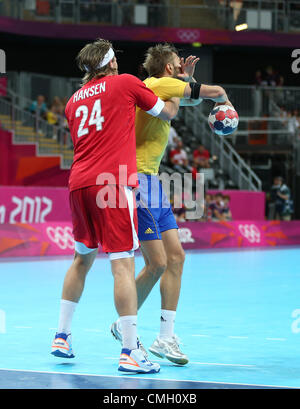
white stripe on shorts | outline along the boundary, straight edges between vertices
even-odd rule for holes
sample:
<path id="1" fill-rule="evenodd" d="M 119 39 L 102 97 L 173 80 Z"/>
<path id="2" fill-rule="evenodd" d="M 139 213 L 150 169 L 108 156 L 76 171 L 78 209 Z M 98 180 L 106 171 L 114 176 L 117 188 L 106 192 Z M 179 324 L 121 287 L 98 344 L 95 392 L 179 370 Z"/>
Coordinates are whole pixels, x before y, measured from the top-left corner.
<path id="1" fill-rule="evenodd" d="M 135 229 L 134 220 L 134 195 L 133 191 L 131 187 L 124 186 L 124 189 L 127 200 L 128 206 L 131 222 L 132 229 L 133 243 L 133 247 L 131 251 L 117 252 L 109 253 L 109 257 L 111 261 L 112 260 L 123 258 L 133 257 L 134 255 L 134 250 L 138 249 L 139 247 L 139 241 L 137 233 Z"/>
<path id="2" fill-rule="evenodd" d="M 114 260 L 124 258 L 129 258 L 134 257 L 134 251 L 132 250 L 128 251 L 120 252 L 109 253 L 109 258 L 110 260 Z"/>

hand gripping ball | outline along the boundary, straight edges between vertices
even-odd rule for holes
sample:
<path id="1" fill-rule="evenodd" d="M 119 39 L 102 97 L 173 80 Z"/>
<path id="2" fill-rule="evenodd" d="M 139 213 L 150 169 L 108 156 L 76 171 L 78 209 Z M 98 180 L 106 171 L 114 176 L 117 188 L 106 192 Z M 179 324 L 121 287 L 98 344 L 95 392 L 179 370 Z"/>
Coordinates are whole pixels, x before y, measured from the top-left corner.
<path id="1" fill-rule="evenodd" d="M 208 118 L 208 122 L 210 127 L 216 134 L 224 136 L 232 134 L 236 130 L 238 125 L 239 119 L 238 115 L 236 111 L 233 107 L 226 105 L 220 105 L 213 109 L 210 113 Z"/>

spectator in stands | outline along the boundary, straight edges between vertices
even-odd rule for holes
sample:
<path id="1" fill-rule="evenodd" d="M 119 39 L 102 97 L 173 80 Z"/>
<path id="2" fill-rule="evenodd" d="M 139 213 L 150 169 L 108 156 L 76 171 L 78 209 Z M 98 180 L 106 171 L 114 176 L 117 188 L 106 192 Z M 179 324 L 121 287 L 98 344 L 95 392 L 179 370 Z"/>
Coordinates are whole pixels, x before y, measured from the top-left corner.
<path id="1" fill-rule="evenodd" d="M 265 70 L 265 79 L 266 85 L 271 86 L 276 86 L 277 82 L 277 77 L 276 73 L 273 68 L 272 66 L 267 66 Z"/>
<path id="2" fill-rule="evenodd" d="M 63 104 L 62 104 L 55 106 L 54 104 L 53 107 L 55 107 L 55 110 L 57 118 L 57 122 L 56 124 L 61 127 L 68 128 L 68 123 L 65 114 L 65 108 Z"/>
<path id="3" fill-rule="evenodd" d="M 293 138 L 294 137 L 298 134 L 298 132 L 300 125 L 297 119 L 297 117 L 295 113 L 295 111 L 288 111 L 287 114 L 287 122 L 288 130 L 291 134 Z"/>
<path id="4" fill-rule="evenodd" d="M 179 137 L 177 132 L 175 128 L 171 125 L 170 128 L 168 143 L 168 145 L 171 149 L 175 148 L 176 143 L 175 145 L 176 138 L 178 139 Z"/>
<path id="5" fill-rule="evenodd" d="M 223 212 L 224 206 L 223 197 L 222 193 L 217 193 L 216 195 L 215 193 L 214 200 L 210 203 L 209 207 L 211 211 L 212 217 L 212 221 L 217 221 L 226 220 L 226 218 Z"/>
<path id="6" fill-rule="evenodd" d="M 54 106 L 58 107 L 58 106 L 62 105 L 62 100 L 59 98 L 61 97 L 55 96 L 52 101 L 52 104 L 50 105 Z"/>
<path id="7" fill-rule="evenodd" d="M 173 213 L 177 222 L 185 222 L 186 220 L 185 215 L 186 211 L 185 206 L 182 199 L 180 202 L 178 195 L 174 194 L 172 202 L 172 207 Z M 176 204 L 180 203 L 180 207 Z M 176 205 L 176 208 L 175 206 Z"/>
<path id="8" fill-rule="evenodd" d="M 280 110 L 279 114 L 278 114 L 280 118 L 281 118 L 283 122 L 286 121 L 287 117 L 287 112 L 284 106 L 282 105 L 279 106 Z"/>
<path id="9" fill-rule="evenodd" d="M 57 125 L 59 120 L 58 113 L 58 109 L 56 105 L 52 105 L 49 111 L 47 112 L 46 117 L 47 120 L 50 125 Z"/>
<path id="10" fill-rule="evenodd" d="M 208 194 L 205 194 L 204 203 L 204 212 L 202 220 L 205 221 L 212 221 L 212 210 L 210 206 L 213 200 L 213 199 L 212 195 Z"/>
<path id="11" fill-rule="evenodd" d="M 225 218 L 226 221 L 230 221 L 232 220 L 232 216 L 230 208 L 230 196 L 228 195 L 223 195 L 223 204 L 224 202 L 223 210 L 223 214 Z"/>
<path id="12" fill-rule="evenodd" d="M 69 99 L 70 98 L 66 96 L 64 97 L 63 97 L 61 101 L 63 106 L 65 107 L 63 108 L 65 108 Z"/>
<path id="13" fill-rule="evenodd" d="M 209 168 L 210 166 L 209 160 L 210 158 L 210 154 L 208 150 L 201 144 L 200 144 L 197 149 L 194 150 L 193 155 L 193 166 L 198 170 L 202 168 Z"/>
<path id="14" fill-rule="evenodd" d="M 48 110 L 47 106 L 45 102 L 45 97 L 42 95 L 38 95 L 35 101 L 33 101 L 29 108 L 29 110 L 31 113 L 40 115 L 40 116 L 45 118 Z"/>
<path id="15" fill-rule="evenodd" d="M 255 72 L 254 85 L 259 86 L 261 86 L 263 81 L 263 78 L 261 70 L 258 70 Z"/>
<path id="16" fill-rule="evenodd" d="M 283 178 L 277 175 L 274 179 L 270 194 L 271 208 L 272 210 L 272 203 L 275 210 L 275 215 L 274 213 L 275 220 L 282 220 L 287 221 L 291 220 L 291 217 L 293 213 L 293 202 L 291 196 L 290 190 L 287 185 L 283 183 Z"/>
<path id="17" fill-rule="evenodd" d="M 188 156 L 186 151 L 184 150 L 182 141 L 180 138 L 176 137 L 175 142 L 175 146 L 173 150 L 172 148 L 169 154 L 169 159 L 174 169 L 180 172 L 188 171 L 193 169 L 189 166 Z"/>

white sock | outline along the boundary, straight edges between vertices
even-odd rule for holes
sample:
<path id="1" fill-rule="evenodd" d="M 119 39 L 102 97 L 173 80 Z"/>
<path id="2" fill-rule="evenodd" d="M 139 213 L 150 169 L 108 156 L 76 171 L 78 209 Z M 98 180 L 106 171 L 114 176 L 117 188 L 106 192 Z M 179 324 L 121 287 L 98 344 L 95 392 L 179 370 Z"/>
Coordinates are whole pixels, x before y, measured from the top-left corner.
<path id="1" fill-rule="evenodd" d="M 162 338 L 172 338 L 174 334 L 174 325 L 175 321 L 176 311 L 166 310 L 162 309 L 161 311 L 160 328 L 160 333 L 159 337 Z"/>
<path id="2" fill-rule="evenodd" d="M 119 321 L 121 326 L 123 345 L 123 348 L 126 348 L 131 350 L 133 349 L 137 349 L 137 315 L 132 315 L 128 316 L 123 316 L 119 317 Z"/>
<path id="3" fill-rule="evenodd" d="M 57 333 L 64 333 L 69 334 L 71 331 L 71 325 L 74 312 L 76 307 L 78 303 L 62 299 L 61 298 L 60 307 L 60 311 L 58 329 Z"/>

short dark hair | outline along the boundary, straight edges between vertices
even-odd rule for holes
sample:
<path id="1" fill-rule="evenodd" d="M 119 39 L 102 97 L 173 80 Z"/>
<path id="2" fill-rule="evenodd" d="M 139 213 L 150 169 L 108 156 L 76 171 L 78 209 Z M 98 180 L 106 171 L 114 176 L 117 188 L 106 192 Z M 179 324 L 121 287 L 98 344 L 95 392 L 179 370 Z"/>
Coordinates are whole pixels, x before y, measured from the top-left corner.
<path id="1" fill-rule="evenodd" d="M 149 48 L 146 53 L 146 57 L 143 66 L 147 72 L 149 76 L 159 77 L 163 75 L 165 68 L 167 64 L 173 61 L 173 53 L 178 54 L 178 50 L 173 45 L 168 43 L 158 44 L 154 46 Z"/>

